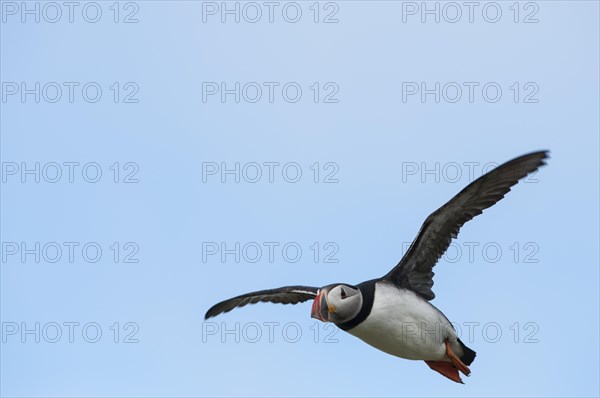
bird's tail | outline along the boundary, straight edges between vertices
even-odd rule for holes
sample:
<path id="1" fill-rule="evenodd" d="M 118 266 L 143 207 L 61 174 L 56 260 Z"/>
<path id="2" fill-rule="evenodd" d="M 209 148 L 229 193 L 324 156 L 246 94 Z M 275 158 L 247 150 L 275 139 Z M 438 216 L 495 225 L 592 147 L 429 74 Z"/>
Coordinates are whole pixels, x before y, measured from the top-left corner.
<path id="1" fill-rule="evenodd" d="M 463 354 L 460 358 L 460 359 L 465 365 L 469 366 L 474 360 L 476 356 L 476 352 L 473 350 L 469 348 L 459 339 L 458 340 L 458 341 L 461 346 L 463 350 Z"/>

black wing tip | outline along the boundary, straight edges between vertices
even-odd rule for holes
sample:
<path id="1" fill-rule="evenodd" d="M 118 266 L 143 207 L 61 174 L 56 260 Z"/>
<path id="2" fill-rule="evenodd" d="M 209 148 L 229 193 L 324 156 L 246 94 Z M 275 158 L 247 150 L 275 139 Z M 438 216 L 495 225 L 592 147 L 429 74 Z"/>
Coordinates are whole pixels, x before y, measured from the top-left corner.
<path id="1" fill-rule="evenodd" d="M 544 150 L 539 150 L 528 153 L 518 157 L 517 159 L 534 158 L 539 158 L 540 165 L 544 165 L 548 164 L 544 161 L 550 158 L 550 153 L 551 151 L 547 149 L 542 149 Z"/>
<path id="2" fill-rule="evenodd" d="M 528 156 L 537 154 L 542 155 L 544 155 L 544 157 L 547 157 L 551 151 L 548 149 L 541 149 L 539 150 L 533 151 L 522 156 Z"/>
<path id="3" fill-rule="evenodd" d="M 550 154 L 551 150 L 545 149 L 543 150 L 536 151 L 526 155 L 523 156 L 528 157 L 536 158 L 538 160 L 536 170 L 540 168 L 541 167 L 545 166 L 549 163 L 547 162 L 550 158 Z"/>
<path id="4" fill-rule="evenodd" d="M 231 300 L 227 300 L 219 303 L 210 308 L 205 314 L 204 319 L 206 320 L 231 311 L 237 307 L 238 308 L 244 307 L 247 303 L 238 303 L 232 307 L 228 307 L 227 304 L 229 304 L 232 299 Z M 249 303 L 252 304 L 254 303 Z"/>
<path id="5" fill-rule="evenodd" d="M 500 165 L 495 169 L 483 176 L 484 177 L 489 174 L 491 175 L 494 171 L 498 170 L 499 171 L 504 169 L 509 170 L 512 168 L 517 173 L 516 180 L 519 180 L 523 178 L 527 175 L 537 170 L 541 167 L 547 165 L 547 161 L 550 157 L 550 150 L 545 149 L 527 153 L 512 159 Z"/>
<path id="6" fill-rule="evenodd" d="M 548 160 L 550 159 L 550 155 L 551 151 L 549 150 L 545 150 L 541 151 L 543 154 L 543 156 L 540 162 L 540 166 L 543 166 L 548 164 L 547 161 Z"/>
<path id="7" fill-rule="evenodd" d="M 230 301 L 228 300 L 224 301 L 216 304 L 209 309 L 206 313 L 204 317 L 204 320 L 206 320 L 217 316 L 223 313 L 226 313 L 232 310 L 234 308 L 224 308 L 222 307 Z"/>
<path id="8" fill-rule="evenodd" d="M 213 317 L 215 317 L 221 313 L 221 311 L 216 310 L 215 305 L 208 310 L 204 316 L 204 320 L 207 320 Z"/>

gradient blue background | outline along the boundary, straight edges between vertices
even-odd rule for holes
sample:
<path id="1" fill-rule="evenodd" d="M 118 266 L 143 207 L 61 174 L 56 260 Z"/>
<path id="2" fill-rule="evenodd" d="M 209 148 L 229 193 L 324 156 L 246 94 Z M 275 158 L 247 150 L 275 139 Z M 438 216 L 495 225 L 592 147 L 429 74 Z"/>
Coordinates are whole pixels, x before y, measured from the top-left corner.
<path id="1" fill-rule="evenodd" d="M 214 17 L 202 23 L 202 3 L 189 1 L 139 1 L 138 24 L 114 24 L 108 9 L 112 2 L 100 2 L 105 13 L 100 23 L 21 23 L 13 16 L 1 25 L 1 78 L 2 82 L 97 81 L 106 91 L 101 102 L 22 103 L 13 99 L 1 104 L 1 162 L 99 162 L 106 174 L 112 162 L 139 164 L 139 184 L 112 184 L 107 173 L 99 183 L 22 183 L 14 177 L 1 185 L 2 242 L 98 241 L 105 249 L 114 241 L 139 244 L 138 264 L 113 263 L 107 251 L 98 263 L 39 263 L 12 258 L 1 264 L 1 319 L 3 323 L 96 322 L 103 328 L 102 340 L 92 345 L 78 335 L 71 344 L 65 335 L 58 343 L 22 341 L 15 335 L 1 343 L 1 395 L 11 396 L 599 396 L 599 212 L 599 9 L 597 1 L 539 1 L 538 24 L 512 23 L 511 2 L 500 2 L 505 14 L 496 25 L 483 21 L 479 13 L 474 23 L 420 23 L 417 16 L 402 24 L 400 2 L 339 1 L 338 24 L 312 23 L 306 1 L 301 23 L 221 23 Z M 497 344 L 485 340 L 480 328 L 469 345 L 479 353 L 465 386 L 455 384 L 428 369 L 426 365 L 389 356 L 340 331 L 336 343 L 324 343 L 324 326 L 315 344 L 308 306 L 255 305 L 210 320 L 233 328 L 235 323 L 298 322 L 304 335 L 297 344 L 286 342 L 280 331 L 270 343 L 265 336 L 256 343 L 203 335 L 203 314 L 214 302 L 248 291 L 291 284 L 323 285 L 341 281 L 355 283 L 385 274 L 401 258 L 403 242 L 412 240 L 425 217 L 470 182 L 465 174 L 456 182 L 402 176 L 403 163 L 502 162 L 530 150 L 552 149 L 550 164 L 536 175 L 537 183 L 519 184 L 506 199 L 464 227 L 457 242 L 496 242 L 505 250 L 499 261 L 442 261 L 436 269 L 435 304 L 454 322 L 498 323 L 503 333 Z M 299 103 L 201 102 L 204 81 L 298 81 L 305 88 L 315 81 L 339 84 L 338 104 L 312 103 L 307 91 Z M 498 81 L 505 90 L 500 102 L 402 102 L 401 82 Z M 306 176 L 298 183 L 221 183 L 214 178 L 202 183 L 202 162 L 299 162 Z M 203 242 L 299 242 L 305 251 L 298 263 L 201 260 Z M 114 82 L 137 82 L 139 104 L 112 103 L 107 87 Z M 538 104 L 513 103 L 507 87 L 515 81 L 539 84 Z M 312 183 L 308 168 L 314 162 L 339 164 L 338 184 Z M 307 248 L 314 242 L 337 242 L 339 263 L 314 262 Z M 134 321 L 139 327 L 136 344 L 113 343 L 109 325 Z M 539 248 L 537 263 L 515 262 L 507 247 L 533 241 Z M 537 343 L 524 343 L 524 323 L 538 324 Z M 509 327 L 517 321 L 522 326 L 517 344 Z"/>

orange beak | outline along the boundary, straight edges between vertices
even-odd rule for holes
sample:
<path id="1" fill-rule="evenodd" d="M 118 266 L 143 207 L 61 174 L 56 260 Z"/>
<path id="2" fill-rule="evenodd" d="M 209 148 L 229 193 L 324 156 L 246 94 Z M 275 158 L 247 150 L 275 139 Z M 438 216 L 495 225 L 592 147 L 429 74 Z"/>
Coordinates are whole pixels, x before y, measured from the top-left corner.
<path id="1" fill-rule="evenodd" d="M 326 299 L 327 291 L 323 290 L 319 292 L 312 305 L 311 312 L 311 317 L 319 320 L 323 322 L 329 322 L 329 307 Z"/>

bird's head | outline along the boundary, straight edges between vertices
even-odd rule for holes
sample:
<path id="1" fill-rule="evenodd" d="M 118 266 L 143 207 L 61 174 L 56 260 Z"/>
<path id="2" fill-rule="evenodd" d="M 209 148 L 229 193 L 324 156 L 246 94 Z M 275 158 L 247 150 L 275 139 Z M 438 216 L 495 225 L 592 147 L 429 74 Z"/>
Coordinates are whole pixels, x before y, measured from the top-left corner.
<path id="1" fill-rule="evenodd" d="M 354 318 L 359 312 L 362 307 L 363 300 L 361 291 L 358 287 L 345 284 L 334 284 L 321 288 L 318 292 L 312 306 L 311 317 L 326 322 L 330 322 L 338 324 L 346 322 Z"/>

